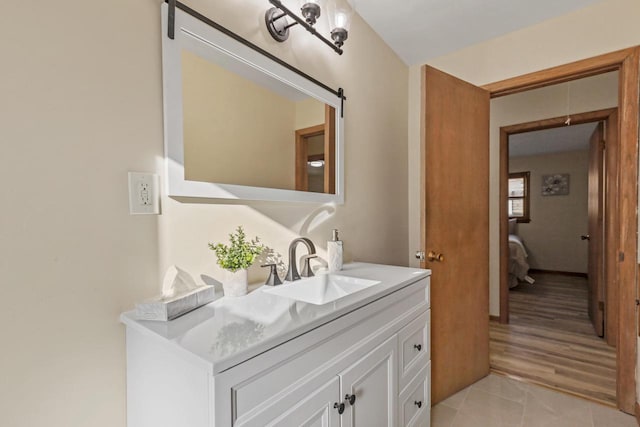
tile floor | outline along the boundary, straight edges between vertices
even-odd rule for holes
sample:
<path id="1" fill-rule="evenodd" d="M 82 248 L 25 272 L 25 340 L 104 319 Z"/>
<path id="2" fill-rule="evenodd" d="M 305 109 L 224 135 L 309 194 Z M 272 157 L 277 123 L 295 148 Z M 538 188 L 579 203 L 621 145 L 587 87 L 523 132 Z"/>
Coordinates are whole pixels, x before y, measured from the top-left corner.
<path id="1" fill-rule="evenodd" d="M 490 374 L 490 375 L 465 389 L 432 408 L 431 427 L 638 427 L 635 418 L 610 407 L 538 386 L 514 380 L 500 375 Z"/>

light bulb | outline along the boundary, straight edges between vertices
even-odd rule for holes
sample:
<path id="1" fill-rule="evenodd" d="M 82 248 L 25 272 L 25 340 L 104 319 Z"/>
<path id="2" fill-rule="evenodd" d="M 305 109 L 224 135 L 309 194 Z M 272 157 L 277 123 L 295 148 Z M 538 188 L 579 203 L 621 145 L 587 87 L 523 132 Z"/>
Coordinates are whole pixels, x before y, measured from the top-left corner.
<path id="1" fill-rule="evenodd" d="M 327 12 L 328 10 L 329 22 L 334 26 L 331 28 L 340 28 L 348 31 L 350 26 L 353 10 L 345 0 L 332 0 L 327 3 Z"/>
<path id="2" fill-rule="evenodd" d="M 323 167 L 324 165 L 324 160 L 316 160 L 314 161 L 308 161 L 308 165 L 315 168 Z"/>
<path id="3" fill-rule="evenodd" d="M 336 13 L 335 20 L 335 27 L 340 28 L 346 28 L 349 20 L 347 15 L 344 12 L 340 11 Z"/>

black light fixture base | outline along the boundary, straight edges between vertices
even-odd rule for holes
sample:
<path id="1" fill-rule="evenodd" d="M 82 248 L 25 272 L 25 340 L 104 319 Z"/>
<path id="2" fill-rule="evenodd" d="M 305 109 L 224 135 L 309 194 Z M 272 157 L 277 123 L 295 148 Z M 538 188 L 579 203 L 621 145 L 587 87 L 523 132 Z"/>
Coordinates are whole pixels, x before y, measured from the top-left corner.
<path id="1" fill-rule="evenodd" d="M 348 37 L 348 32 L 346 29 L 338 27 L 338 28 L 333 29 L 331 32 L 331 37 L 337 47 L 341 48 L 344 44 Z"/>
<path id="2" fill-rule="evenodd" d="M 302 14 L 308 24 L 312 26 L 317 22 L 317 18 L 319 18 L 321 14 L 321 9 L 318 4 L 309 2 L 304 4 L 301 9 Z"/>
<path id="3" fill-rule="evenodd" d="M 275 40 L 279 42 L 283 42 L 287 40 L 289 36 L 289 26 L 286 17 L 286 13 L 276 7 L 272 7 L 265 12 L 265 22 L 268 30 L 271 35 Z"/>

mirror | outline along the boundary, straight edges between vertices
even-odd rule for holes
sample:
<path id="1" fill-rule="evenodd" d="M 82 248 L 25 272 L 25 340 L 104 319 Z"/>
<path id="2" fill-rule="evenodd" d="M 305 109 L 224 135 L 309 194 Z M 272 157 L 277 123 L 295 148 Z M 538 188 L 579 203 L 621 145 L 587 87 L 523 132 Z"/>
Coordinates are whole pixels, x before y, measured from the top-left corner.
<path id="1" fill-rule="evenodd" d="M 178 3 L 175 18 L 175 36 L 173 40 L 167 37 L 167 5 L 163 3 L 163 61 L 165 133 L 166 187 L 170 197 L 343 203 L 343 119 L 341 115 L 341 93 L 331 89 L 254 47 L 250 44 L 206 19 Z"/>

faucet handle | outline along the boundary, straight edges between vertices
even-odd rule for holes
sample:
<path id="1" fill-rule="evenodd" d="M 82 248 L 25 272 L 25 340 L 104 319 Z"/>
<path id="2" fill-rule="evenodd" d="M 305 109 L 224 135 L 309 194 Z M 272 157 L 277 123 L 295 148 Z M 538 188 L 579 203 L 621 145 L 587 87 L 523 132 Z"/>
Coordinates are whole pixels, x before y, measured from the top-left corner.
<path id="1" fill-rule="evenodd" d="M 309 254 L 302 257 L 304 264 L 303 268 L 300 274 L 303 277 L 312 277 L 315 275 L 314 274 L 310 266 L 310 260 L 314 258 L 318 258 L 316 254 Z"/>
<path id="2" fill-rule="evenodd" d="M 272 286 L 274 286 L 282 284 L 282 282 L 279 277 L 277 271 L 277 264 L 273 263 L 269 263 L 271 264 L 265 264 L 260 266 L 263 267 L 270 267 L 270 272 L 268 277 L 265 283 L 265 285 Z"/>

